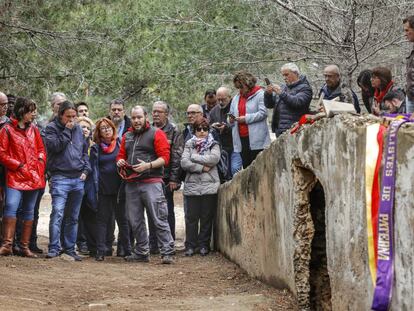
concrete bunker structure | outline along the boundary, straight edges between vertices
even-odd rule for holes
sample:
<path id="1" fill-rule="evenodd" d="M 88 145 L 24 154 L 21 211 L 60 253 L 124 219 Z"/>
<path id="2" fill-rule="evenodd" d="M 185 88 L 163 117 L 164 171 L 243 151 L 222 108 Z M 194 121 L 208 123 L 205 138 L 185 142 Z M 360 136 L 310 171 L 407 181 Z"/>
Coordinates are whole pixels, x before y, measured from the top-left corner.
<path id="1" fill-rule="evenodd" d="M 219 206 L 217 216 L 217 248 L 230 259 L 238 264 L 251 275 L 279 288 L 287 288 L 296 296 L 300 310 L 370 310 L 374 288 L 368 265 L 365 183 L 365 165 L 366 125 L 381 122 L 377 117 L 369 116 L 338 115 L 331 119 L 323 119 L 294 135 L 287 133 L 278 138 L 268 149 L 261 153 L 249 168 L 236 175 L 232 182 L 222 185 L 219 192 Z M 391 310 L 414 310 L 414 125 L 403 125 L 398 134 L 397 171 L 394 217 L 395 277 Z"/>

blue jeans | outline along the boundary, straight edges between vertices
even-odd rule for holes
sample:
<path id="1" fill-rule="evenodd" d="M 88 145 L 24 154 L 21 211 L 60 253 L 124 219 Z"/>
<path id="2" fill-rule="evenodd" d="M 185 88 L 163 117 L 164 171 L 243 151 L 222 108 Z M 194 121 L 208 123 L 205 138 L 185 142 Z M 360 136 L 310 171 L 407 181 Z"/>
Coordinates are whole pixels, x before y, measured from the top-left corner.
<path id="1" fill-rule="evenodd" d="M 16 218 L 19 207 L 21 208 L 21 214 L 18 215 L 22 217 L 20 218 L 25 221 L 29 220 L 33 220 L 34 216 L 34 209 L 39 191 L 40 190 L 19 190 L 11 188 L 6 187 L 5 191 L 6 199 L 4 213 L 4 217 Z"/>
<path id="2" fill-rule="evenodd" d="M 231 172 L 232 176 L 233 176 L 242 169 L 242 159 L 240 153 L 236 152 L 232 152 L 231 157 Z"/>
<path id="3" fill-rule="evenodd" d="M 50 216 L 49 233 L 49 253 L 57 254 L 63 249 L 67 253 L 74 253 L 77 235 L 78 220 L 80 208 L 84 192 L 84 182 L 78 178 L 70 178 L 58 175 L 54 175 L 50 181 L 50 191 L 52 199 L 52 211 Z M 63 245 L 61 245 L 61 229 L 63 230 L 62 235 L 62 241 Z"/>
<path id="4" fill-rule="evenodd" d="M 407 96 L 406 99 L 406 113 L 413 113 L 414 111 L 414 102 L 409 100 Z"/>

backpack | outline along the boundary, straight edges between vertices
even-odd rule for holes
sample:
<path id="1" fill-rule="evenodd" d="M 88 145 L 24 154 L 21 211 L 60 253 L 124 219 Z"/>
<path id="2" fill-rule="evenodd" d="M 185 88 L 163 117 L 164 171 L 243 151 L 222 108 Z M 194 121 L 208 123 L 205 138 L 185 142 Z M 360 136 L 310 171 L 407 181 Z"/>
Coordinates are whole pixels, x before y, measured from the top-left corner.
<path id="1" fill-rule="evenodd" d="M 231 175 L 229 172 L 229 156 L 227 152 L 223 149 L 221 149 L 221 152 L 220 159 L 217 165 L 217 168 L 220 180 L 220 183 L 224 183 L 232 179 Z"/>

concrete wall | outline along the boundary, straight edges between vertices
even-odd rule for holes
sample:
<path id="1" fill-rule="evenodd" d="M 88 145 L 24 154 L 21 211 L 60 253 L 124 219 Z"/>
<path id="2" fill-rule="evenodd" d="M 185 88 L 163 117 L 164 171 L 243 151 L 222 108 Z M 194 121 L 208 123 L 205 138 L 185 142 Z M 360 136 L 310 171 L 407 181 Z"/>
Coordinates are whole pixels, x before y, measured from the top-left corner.
<path id="1" fill-rule="evenodd" d="M 309 193 L 318 179 L 323 187 L 326 202 L 325 213 L 327 269 L 331 294 L 330 304 L 333 310 L 369 310 L 372 302 L 373 288 L 368 265 L 364 172 L 365 164 L 366 124 L 379 121 L 374 117 L 336 116 L 307 127 L 296 135 L 284 134 L 272 143 L 271 147 L 260 154 L 252 166 L 235 176 L 232 182 L 220 187 L 217 223 L 218 237 L 218 248 L 233 261 L 237 263 L 251 275 L 277 287 L 288 288 L 297 298 L 301 309 L 309 309 L 309 270 L 312 238 L 315 230 L 310 213 Z M 414 310 L 414 304 L 414 153 L 414 125 L 406 125 L 400 131 L 398 137 L 398 148 L 395 217 L 395 271 L 395 287 L 393 293 L 393 310 Z"/>

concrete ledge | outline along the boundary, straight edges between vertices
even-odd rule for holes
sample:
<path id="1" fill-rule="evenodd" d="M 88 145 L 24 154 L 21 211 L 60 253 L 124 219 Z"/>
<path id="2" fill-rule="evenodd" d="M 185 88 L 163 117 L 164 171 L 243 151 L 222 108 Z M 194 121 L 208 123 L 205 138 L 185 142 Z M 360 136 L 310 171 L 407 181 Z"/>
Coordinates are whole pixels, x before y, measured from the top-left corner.
<path id="1" fill-rule="evenodd" d="M 266 150 L 260 154 L 252 166 L 235 176 L 232 182 L 222 185 L 219 192 L 219 206 L 217 218 L 218 248 L 233 261 L 237 263 L 251 275 L 277 287 L 288 288 L 297 298 L 301 309 L 309 309 L 318 304 L 324 309 L 343 310 L 369 310 L 372 302 L 373 286 L 368 266 L 365 196 L 365 163 L 366 125 L 380 121 L 376 117 L 342 115 L 310 125 L 296 135 L 285 134 L 280 137 Z M 403 125 L 398 136 L 398 148 L 395 213 L 395 281 L 392 310 L 414 310 L 414 203 L 414 125 Z M 317 187 L 320 192 L 315 194 Z"/>

